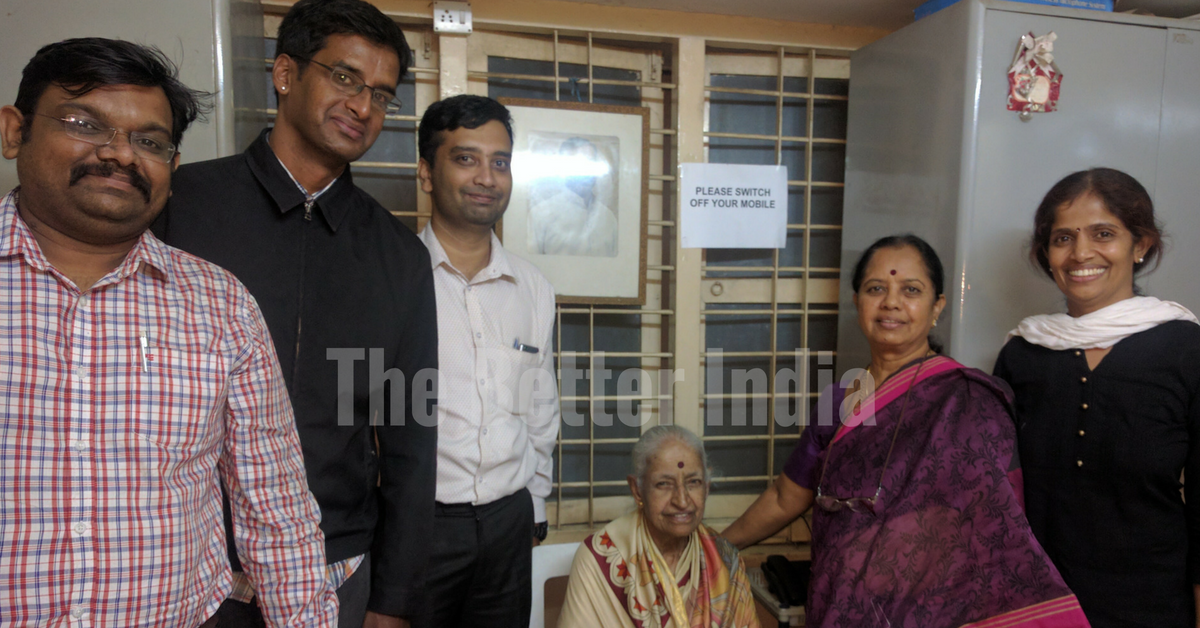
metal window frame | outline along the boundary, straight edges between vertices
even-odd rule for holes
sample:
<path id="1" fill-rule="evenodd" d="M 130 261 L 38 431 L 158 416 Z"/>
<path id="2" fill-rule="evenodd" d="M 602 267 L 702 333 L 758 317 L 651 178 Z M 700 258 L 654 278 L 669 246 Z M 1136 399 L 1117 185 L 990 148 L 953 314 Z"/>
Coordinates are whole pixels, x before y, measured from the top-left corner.
<path id="1" fill-rule="evenodd" d="M 842 71 L 848 71 L 848 61 L 821 58 L 816 49 L 777 46 L 771 51 L 738 51 L 709 44 L 706 50 L 705 95 L 705 162 L 710 138 L 773 141 L 776 165 L 782 165 L 784 142 L 804 144 L 804 170 L 802 179 L 788 179 L 789 189 L 803 189 L 803 223 L 787 223 L 788 234 L 801 233 L 803 266 L 781 266 L 779 249 L 773 252 L 771 266 L 747 266 L 708 264 L 706 254 L 700 264 L 702 305 L 700 339 L 707 340 L 707 323 L 710 318 L 753 315 L 769 317 L 769 351 L 721 351 L 722 357 L 767 357 L 767 393 L 702 392 L 698 396 L 705 411 L 708 404 L 733 399 L 765 399 L 768 415 L 766 434 L 716 435 L 700 432 L 704 442 L 764 443 L 766 474 L 722 477 L 723 482 L 762 482 L 765 489 L 774 479 L 776 441 L 798 438 L 803 428 L 783 434 L 777 429 L 775 400 L 795 398 L 807 407 L 819 394 L 819 390 L 797 393 L 776 391 L 775 379 L 780 357 L 801 354 L 801 381 L 808 381 L 811 316 L 837 316 L 840 268 L 811 266 L 813 231 L 840 231 L 842 226 L 812 223 L 812 192 L 814 188 L 844 188 L 844 183 L 813 180 L 813 149 L 818 144 L 845 144 L 845 139 L 814 138 L 816 104 L 820 101 L 847 101 L 847 96 L 816 94 L 816 78 L 841 78 Z M 771 135 L 712 131 L 707 107 L 714 94 L 724 93 L 773 97 L 775 109 L 775 133 Z M 767 65 L 774 66 L 775 90 L 713 86 L 713 74 L 738 74 L 767 77 Z M 799 316 L 802 346 L 786 352 L 778 348 L 780 316 Z M 804 104 L 804 137 L 784 135 L 784 102 L 797 100 Z M 753 500 L 739 500 L 731 494 L 727 505 L 708 515 L 717 518 L 734 517 Z M 757 60 L 750 72 L 739 71 L 737 64 L 714 63 L 714 58 L 725 56 L 741 61 Z M 785 78 L 802 77 L 807 81 L 806 92 L 787 91 Z M 807 541 L 807 526 L 786 534 L 792 540 Z M 712 354 L 704 343 L 700 356 L 705 369 Z M 713 309 L 713 305 L 742 304 L 751 306 L 743 309 Z M 814 310 L 816 303 L 833 307 Z"/>

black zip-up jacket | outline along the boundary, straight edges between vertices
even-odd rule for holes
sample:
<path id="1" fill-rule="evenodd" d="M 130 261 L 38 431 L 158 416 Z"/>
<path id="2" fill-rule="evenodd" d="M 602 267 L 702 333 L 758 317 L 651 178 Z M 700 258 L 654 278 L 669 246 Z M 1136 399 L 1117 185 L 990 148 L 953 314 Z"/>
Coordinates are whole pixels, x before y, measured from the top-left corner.
<path id="1" fill-rule="evenodd" d="M 370 551 L 372 566 L 370 610 L 391 615 L 412 616 L 423 582 L 432 527 L 436 479 L 436 415 L 432 399 L 414 398 L 413 382 L 422 369 L 437 369 L 436 299 L 428 252 L 418 237 L 353 183 L 349 168 L 311 206 L 272 152 L 265 130 L 244 154 L 180 167 L 173 177 L 171 199 L 153 229 L 163 241 L 226 268 L 243 282 L 258 302 L 271 333 L 293 405 L 311 490 L 320 506 L 329 564 Z M 382 349 L 383 360 L 374 370 L 397 369 L 403 374 L 404 416 L 391 416 L 391 393 L 386 394 L 379 416 L 370 420 L 369 386 L 389 390 L 388 380 L 371 382 L 369 363 L 372 349 Z M 353 425 L 339 425 L 339 361 L 326 353 L 332 349 L 362 350 L 361 359 L 353 362 Z M 425 417 L 414 416 L 414 406 L 429 413 Z"/>

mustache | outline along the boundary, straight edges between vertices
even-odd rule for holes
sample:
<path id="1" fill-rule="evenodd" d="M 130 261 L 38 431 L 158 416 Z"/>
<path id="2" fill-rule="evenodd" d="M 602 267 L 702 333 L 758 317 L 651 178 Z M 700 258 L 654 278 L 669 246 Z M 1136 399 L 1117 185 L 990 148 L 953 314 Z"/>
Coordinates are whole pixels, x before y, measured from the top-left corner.
<path id="1" fill-rule="evenodd" d="M 473 195 L 488 196 L 494 200 L 500 198 L 501 194 L 492 189 L 470 186 L 462 189 L 462 193 Z"/>
<path id="2" fill-rule="evenodd" d="M 146 203 L 150 202 L 151 187 L 150 182 L 133 167 L 122 167 L 110 162 L 102 162 L 93 164 L 77 164 L 71 168 L 69 182 L 69 186 L 73 186 L 85 176 L 111 177 L 118 172 L 122 173 L 128 178 L 131 185 L 140 192 Z"/>

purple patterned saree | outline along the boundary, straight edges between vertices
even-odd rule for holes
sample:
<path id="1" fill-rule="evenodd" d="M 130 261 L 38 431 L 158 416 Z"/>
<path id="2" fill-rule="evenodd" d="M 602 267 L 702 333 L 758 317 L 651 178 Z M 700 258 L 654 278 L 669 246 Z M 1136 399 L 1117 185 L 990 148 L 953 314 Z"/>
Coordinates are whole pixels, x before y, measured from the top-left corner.
<path id="1" fill-rule="evenodd" d="M 846 390 L 834 386 L 825 390 L 817 407 L 833 408 L 837 415 L 816 416 L 785 466 L 784 473 L 799 485 L 844 499 L 880 494 L 874 513 L 814 508 L 812 575 L 807 625 L 822 628 L 956 628 L 961 626 L 1063 628 L 1089 626 L 1076 600 L 1032 534 L 1023 511 L 1020 473 L 1015 454 L 1015 429 L 1010 413 L 1011 393 L 1001 381 L 941 356 L 911 364 L 888 379 L 858 411 L 842 407 Z M 884 469 L 894 434 L 896 444 Z"/>

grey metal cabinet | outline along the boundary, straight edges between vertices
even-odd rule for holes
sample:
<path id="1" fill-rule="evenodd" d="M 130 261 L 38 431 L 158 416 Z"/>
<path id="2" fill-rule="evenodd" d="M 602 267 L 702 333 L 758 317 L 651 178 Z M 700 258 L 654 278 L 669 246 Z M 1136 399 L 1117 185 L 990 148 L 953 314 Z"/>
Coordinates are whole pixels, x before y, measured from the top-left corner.
<path id="1" fill-rule="evenodd" d="M 1166 228 L 1170 237 L 1164 265 L 1141 283 L 1149 294 L 1180 301 L 1195 311 L 1200 311 L 1200 300 L 1196 296 L 1200 286 L 1200 224 L 1200 31 L 1172 28 L 1167 31 L 1165 75 L 1155 182 L 1152 192 L 1159 211 L 1168 212 Z"/>
<path id="2" fill-rule="evenodd" d="M 842 259 L 842 294 L 839 327 L 839 371 L 865 365 L 869 358 L 851 300 L 850 278 L 857 256 L 877 237 L 912 231 L 932 242 L 946 266 L 948 307 L 936 331 L 950 355 L 968 365 L 990 370 L 1006 334 L 1024 316 L 1065 308 L 1055 285 L 1026 261 L 1033 214 L 1043 194 L 1063 175 L 1092 166 L 1110 166 L 1131 173 L 1149 189 L 1173 243 L 1159 271 L 1140 282 L 1149 294 L 1177 301 L 1200 312 L 1200 282 L 1188 277 L 1200 271 L 1200 80 L 1200 24 L 990 0 L 964 0 L 852 54 Z M 1058 112 L 1035 114 L 1027 123 L 1006 108 L 1007 72 L 1020 37 L 1029 31 L 1039 36 L 1056 31 L 1054 58 L 1064 76 Z"/>

